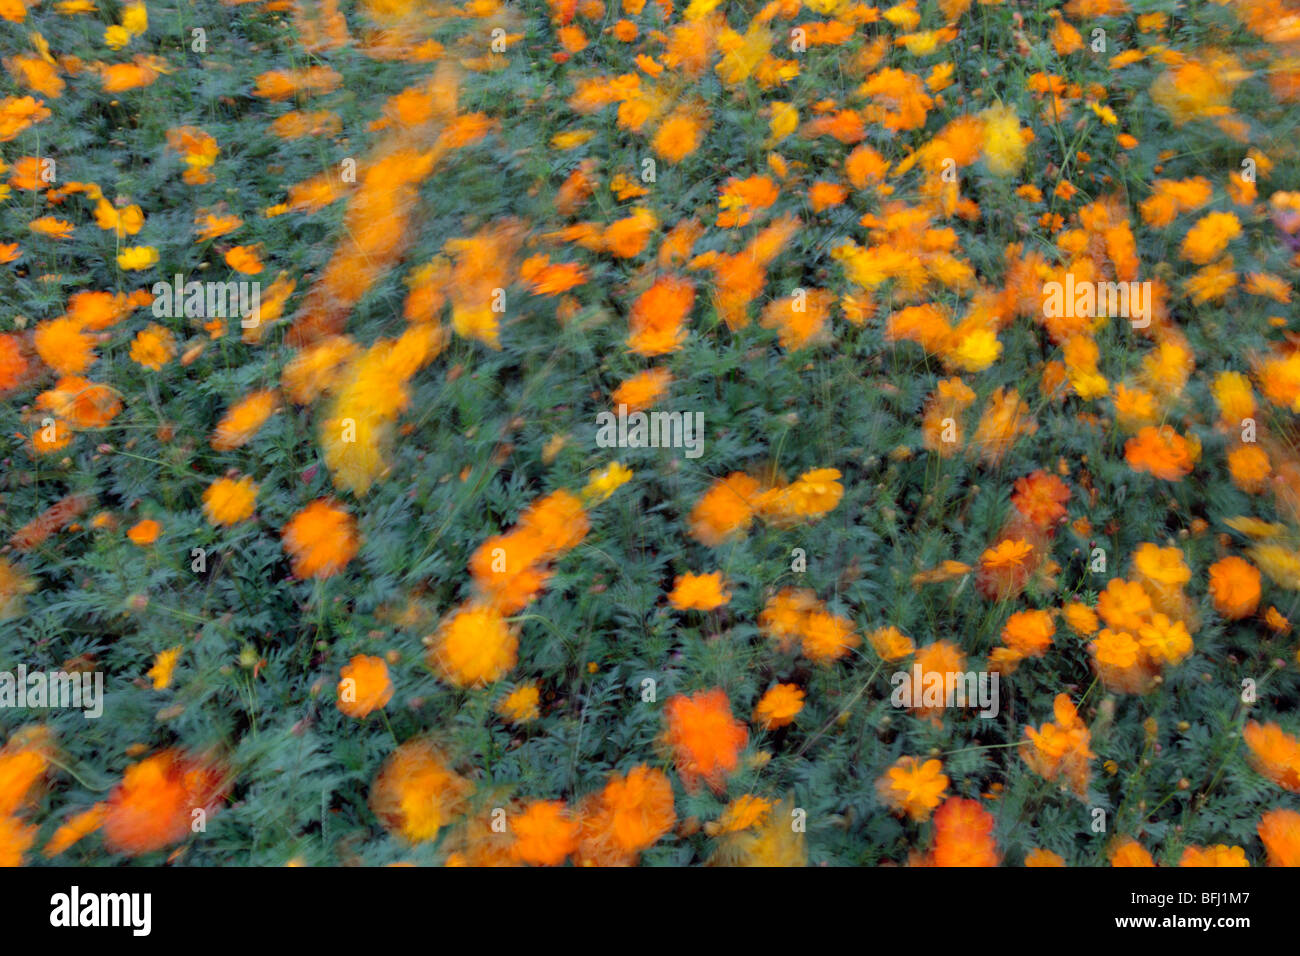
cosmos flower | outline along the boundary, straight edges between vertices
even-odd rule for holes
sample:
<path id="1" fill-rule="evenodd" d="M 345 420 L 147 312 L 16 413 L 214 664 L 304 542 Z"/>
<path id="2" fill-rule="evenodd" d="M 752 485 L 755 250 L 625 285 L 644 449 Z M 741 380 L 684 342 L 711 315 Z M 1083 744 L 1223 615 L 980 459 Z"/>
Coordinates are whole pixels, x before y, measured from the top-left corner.
<path id="1" fill-rule="evenodd" d="M 346 715 L 355 718 L 363 718 L 375 710 L 383 708 L 391 700 L 394 690 L 387 666 L 382 658 L 369 655 L 354 655 L 348 663 L 341 668 L 338 689 L 337 708 Z"/>
<path id="2" fill-rule="evenodd" d="M 688 790 L 695 791 L 701 782 L 706 782 L 715 793 L 722 793 L 727 776 L 738 767 L 740 752 L 749 740 L 746 726 L 732 716 L 730 703 L 723 689 L 716 688 L 691 695 L 676 695 L 667 701 L 664 709 L 666 724 L 665 739 L 672 750 L 679 774 Z"/>
<path id="3" fill-rule="evenodd" d="M 346 511 L 327 500 L 316 500 L 298 512 L 283 528 L 281 533 L 284 550 L 292 557 L 294 575 L 300 578 L 325 578 L 338 574 L 356 555 L 359 545 L 355 521 Z"/>

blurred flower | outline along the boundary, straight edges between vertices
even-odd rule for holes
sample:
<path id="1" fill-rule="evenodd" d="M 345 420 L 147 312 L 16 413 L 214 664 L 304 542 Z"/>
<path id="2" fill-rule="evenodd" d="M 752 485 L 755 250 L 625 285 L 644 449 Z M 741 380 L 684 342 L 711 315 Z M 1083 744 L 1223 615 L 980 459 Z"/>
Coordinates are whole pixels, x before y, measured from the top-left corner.
<path id="1" fill-rule="evenodd" d="M 949 785 L 949 779 L 942 771 L 942 763 L 935 758 L 922 763 L 915 757 L 905 756 L 898 759 L 876 783 L 877 792 L 884 804 L 916 821 L 928 820 L 934 808 L 939 806 Z"/>
<path id="2" fill-rule="evenodd" d="M 210 484 L 203 494 L 203 507 L 207 520 L 215 526 L 232 525 L 247 519 L 252 515 L 258 487 L 248 476 L 235 480 L 225 477 Z"/>
<path id="3" fill-rule="evenodd" d="M 433 840 L 439 831 L 464 813 L 473 784 L 449 768 L 444 756 L 428 740 L 416 739 L 401 745 L 385 761 L 370 789 L 369 806 L 385 828 L 412 843 Z"/>
<path id="4" fill-rule="evenodd" d="M 295 514 L 282 530 L 282 545 L 292 559 L 294 575 L 301 579 L 312 577 L 325 578 L 339 573 L 356 555 L 359 545 L 355 522 L 351 515 L 328 500 L 316 500 Z"/>
<path id="5" fill-rule="evenodd" d="M 668 598 L 673 607 L 679 610 L 689 610 L 712 611 L 729 603 L 732 594 L 726 589 L 721 571 L 704 574 L 687 573 L 676 577 L 673 590 L 669 593 Z"/>
<path id="6" fill-rule="evenodd" d="M 167 749 L 128 767 L 121 781 L 108 796 L 102 829 L 105 845 L 112 852 L 135 856 L 161 849 L 184 839 L 190 834 L 194 811 L 214 812 L 220 804 L 226 785 L 221 768 L 209 759 L 195 756 L 178 749 Z"/>
<path id="7" fill-rule="evenodd" d="M 777 684 L 767 690 L 755 706 L 752 720 L 770 731 L 789 725 L 803 708 L 804 691 L 795 684 Z"/>
<path id="8" fill-rule="evenodd" d="M 440 626 L 431 640 L 426 660 L 430 667 L 446 680 L 460 687 L 481 686 L 502 679 L 517 663 L 518 637 L 502 615 L 491 607 L 467 604 L 455 610 Z"/>
<path id="9" fill-rule="evenodd" d="M 695 791 L 703 780 L 717 793 L 723 792 L 726 777 L 737 768 L 740 752 L 748 741 L 748 732 L 745 725 L 732 716 L 730 702 L 723 690 L 717 688 L 688 696 L 678 694 L 665 703 L 666 741 L 673 752 L 679 774 L 688 790 Z"/>

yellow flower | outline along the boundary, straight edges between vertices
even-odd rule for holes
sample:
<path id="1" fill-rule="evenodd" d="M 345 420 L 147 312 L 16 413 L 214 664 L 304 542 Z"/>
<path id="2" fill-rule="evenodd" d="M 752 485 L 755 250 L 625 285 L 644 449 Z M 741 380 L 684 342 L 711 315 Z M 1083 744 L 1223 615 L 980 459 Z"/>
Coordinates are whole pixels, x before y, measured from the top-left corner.
<path id="1" fill-rule="evenodd" d="M 602 471 L 592 472 L 588 482 L 583 491 L 583 497 L 589 504 L 603 501 L 609 498 L 615 490 L 630 480 L 633 476 L 633 471 L 615 462 Z"/>
<path id="2" fill-rule="evenodd" d="M 111 25 L 105 29 L 103 40 L 105 44 L 113 50 L 119 50 L 126 46 L 131 40 L 131 34 L 125 27 L 118 25 Z"/>
<path id="3" fill-rule="evenodd" d="M 799 116 L 797 108 L 790 103 L 784 102 L 776 102 L 771 105 L 770 136 L 770 143 L 778 142 L 795 131 L 798 125 Z"/>
<path id="4" fill-rule="evenodd" d="M 985 159 L 990 171 L 999 176 L 1010 176 L 1020 169 L 1026 159 L 1026 145 L 1022 137 L 1018 115 L 1014 108 L 999 104 L 988 108 L 980 114 L 984 121 L 984 137 L 983 146 Z"/>
<path id="5" fill-rule="evenodd" d="M 1089 107 L 1098 118 L 1106 125 L 1114 126 L 1118 124 L 1118 118 L 1115 113 L 1110 107 L 1102 106 L 1096 103 L 1089 103 Z"/>
<path id="6" fill-rule="evenodd" d="M 988 368 L 1001 356 L 1002 346 L 993 331 L 986 329 L 977 329 L 960 337 L 955 348 L 948 353 L 947 358 L 957 367 L 966 372 L 979 372 Z"/>
<path id="7" fill-rule="evenodd" d="M 563 150 L 572 149 L 589 141 L 596 135 L 594 130 L 580 130 L 556 134 L 551 141 L 552 148 Z"/>
<path id="8" fill-rule="evenodd" d="M 124 248 L 116 258 L 118 266 L 122 269 L 132 271 L 138 271 L 150 268 L 158 263 L 159 257 L 157 250 L 151 246 L 133 246 Z"/>
<path id="9" fill-rule="evenodd" d="M 148 15 L 146 5 L 142 2 L 134 2 L 123 7 L 121 19 L 123 28 L 132 36 L 138 36 L 144 33 L 148 27 Z"/>
<path id="10" fill-rule="evenodd" d="M 517 688 L 504 698 L 497 706 L 497 712 L 511 722 L 516 724 L 529 722 L 538 718 L 540 714 L 539 705 L 539 690 L 536 684 L 526 684 Z"/>
<path id="11" fill-rule="evenodd" d="M 175 668 L 182 650 L 182 646 L 178 645 L 162 651 L 157 654 L 153 665 L 146 675 L 153 681 L 153 689 L 160 690 L 168 688 L 172 681 Z"/>

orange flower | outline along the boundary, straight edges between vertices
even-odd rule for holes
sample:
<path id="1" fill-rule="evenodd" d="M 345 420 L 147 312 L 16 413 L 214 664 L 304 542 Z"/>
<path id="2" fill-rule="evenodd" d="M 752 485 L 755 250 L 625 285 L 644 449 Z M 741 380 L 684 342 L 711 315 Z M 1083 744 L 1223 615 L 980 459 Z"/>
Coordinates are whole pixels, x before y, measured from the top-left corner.
<path id="1" fill-rule="evenodd" d="M 912 670 L 903 673 L 903 683 L 898 683 L 900 675 L 894 675 L 895 691 L 903 690 L 912 710 L 937 725 L 949 702 L 955 700 L 957 686 L 966 667 L 965 656 L 957 645 L 947 640 L 940 640 L 926 645 L 916 651 Z M 938 701 L 933 700 L 938 691 Z"/>
<path id="2" fill-rule="evenodd" d="M 604 231 L 603 238 L 605 250 L 617 258 L 631 259 L 641 253 L 658 227 L 657 218 L 648 209 L 638 209 L 632 215 L 609 224 Z"/>
<path id="3" fill-rule="evenodd" d="M 801 634 L 803 655 L 816 663 L 826 665 L 844 657 L 860 644 L 861 640 L 854 632 L 854 623 L 848 618 L 820 609 L 809 611 L 804 620 Z"/>
<path id="4" fill-rule="evenodd" d="M 630 333 L 627 340 L 628 348 L 641 355 L 650 356 L 666 354 L 680 349 L 687 336 L 686 330 L 682 327 L 694 304 L 695 288 L 690 281 L 674 276 L 661 276 L 633 304 L 629 317 Z"/>
<path id="5" fill-rule="evenodd" d="M 347 716 L 361 718 L 378 709 L 385 707 L 393 695 L 393 687 L 386 664 L 382 658 L 364 655 L 355 655 L 341 670 L 341 678 L 338 684 L 337 708 Z"/>
<path id="6" fill-rule="evenodd" d="M 23 353 L 20 340 L 17 336 L 9 334 L 0 334 L 0 393 L 15 388 L 23 382 L 29 372 L 29 364 Z"/>
<path id="7" fill-rule="evenodd" d="M 898 759 L 888 771 L 876 783 L 876 788 L 882 802 L 892 809 L 905 814 L 912 820 L 921 821 L 928 819 L 935 807 L 939 805 L 949 785 L 949 779 L 942 771 L 942 763 L 934 758 L 922 764 L 916 757 L 905 756 Z"/>
<path id="8" fill-rule="evenodd" d="M 809 188 L 808 195 L 809 202 L 814 212 L 820 212 L 843 204 L 848 197 L 848 189 L 841 184 L 831 182 L 817 181 Z"/>
<path id="9" fill-rule="evenodd" d="M 1200 448 L 1182 437 L 1169 425 L 1156 427 L 1148 426 L 1141 429 L 1135 437 L 1128 440 L 1125 447 L 1125 457 L 1130 467 L 1139 472 L 1148 472 L 1157 478 L 1170 481 L 1179 481 L 1191 472 Z"/>
<path id="10" fill-rule="evenodd" d="M 799 640 L 805 629 L 808 614 L 822 606 L 812 589 L 796 589 L 787 587 L 768 599 L 759 617 L 759 624 L 764 633 L 775 639 L 782 650 L 787 650 L 795 641 Z"/>
<path id="11" fill-rule="evenodd" d="M 936 867 L 992 867 L 999 865 L 1001 857 L 992 834 L 995 820 L 977 801 L 959 797 L 949 797 L 934 814 L 934 843 L 928 860 Z"/>
<path id="12" fill-rule="evenodd" d="M 579 815 L 581 821 L 577 859 L 583 866 L 625 866 L 634 864 L 639 854 L 650 847 L 671 830 L 676 820 L 671 782 L 662 771 L 640 764 L 625 775 L 613 773 L 602 791 L 592 794 L 583 801 Z"/>
<path id="13" fill-rule="evenodd" d="M 83 323 L 73 318 L 64 317 L 38 323 L 34 334 L 33 343 L 42 360 L 58 373 L 65 375 L 75 375 L 84 371 L 98 359 L 93 350 L 94 338 L 84 331 Z"/>
<path id="14" fill-rule="evenodd" d="M 1261 572 L 1248 562 L 1238 556 L 1229 556 L 1211 565 L 1209 569 L 1209 591 L 1213 599 L 1216 610 L 1227 620 L 1239 620 L 1256 613 L 1261 595 Z"/>
<path id="15" fill-rule="evenodd" d="M 50 759 L 53 755 L 48 745 L 47 731 L 34 725 L 14 733 L 4 747 L 0 749 L 0 818 L 8 817 L 22 810 L 29 804 L 35 803 L 38 797 L 37 786 L 44 778 L 50 767 Z"/>
<path id="16" fill-rule="evenodd" d="M 135 856 L 157 850 L 185 839 L 191 832 L 194 811 L 198 809 L 210 814 L 218 807 L 226 787 L 221 770 L 207 758 L 198 758 L 176 749 L 168 749 L 129 766 L 120 782 L 108 797 L 102 829 L 105 844 L 110 851 Z"/>
<path id="17" fill-rule="evenodd" d="M 748 741 L 748 731 L 744 724 L 733 717 L 729 700 L 724 690 L 716 688 L 689 696 L 677 694 L 665 703 L 666 725 L 665 740 L 672 749 L 679 774 L 688 790 L 694 792 L 703 779 L 715 793 L 722 793 L 726 776 L 737 768 L 741 751 Z"/>
<path id="18" fill-rule="evenodd" d="M 901 660 L 912 654 L 915 649 L 913 641 L 894 626 L 885 626 L 870 632 L 867 637 L 868 641 L 879 656 L 886 662 L 892 662 Z"/>
<path id="19" fill-rule="evenodd" d="M 41 852 L 49 860 L 62 853 L 88 835 L 100 829 L 107 815 L 107 803 L 97 803 L 87 810 L 79 812 L 60 825 Z M 4 842 L 0 837 L 0 845 Z"/>
<path id="20" fill-rule="evenodd" d="M 689 610 L 712 611 L 729 603 L 732 594 L 726 589 L 721 571 L 705 574 L 688 573 L 676 577 L 673 590 L 669 593 L 668 598 L 673 607 L 679 610 Z"/>
<path id="21" fill-rule="evenodd" d="M 175 354 L 175 341 L 171 332 L 163 326 L 152 324 L 147 328 L 140 331 L 133 342 L 130 354 L 132 360 L 144 367 L 159 372 L 163 365 L 170 361 Z"/>
<path id="22" fill-rule="evenodd" d="M 1024 538 L 1005 538 L 981 554 L 977 570 L 977 587 L 982 595 L 992 600 L 1006 600 L 1020 593 L 1038 562 L 1034 544 Z"/>
<path id="23" fill-rule="evenodd" d="M 828 342 L 830 338 L 827 327 L 834 298 L 833 294 L 825 290 L 812 289 L 769 302 L 763 310 L 760 322 L 764 328 L 778 328 L 780 345 L 788 351 Z"/>
<path id="24" fill-rule="evenodd" d="M 212 436 L 211 445 L 217 451 L 228 451 L 241 447 L 251 440 L 266 421 L 278 408 L 278 398 L 273 390 L 262 390 L 253 393 L 231 407 L 219 423 Z"/>
<path id="25" fill-rule="evenodd" d="M 1035 848 L 1025 855 L 1024 867 L 1041 867 L 1050 868 L 1066 866 L 1064 858 L 1054 852 L 1041 848 Z"/>
<path id="26" fill-rule="evenodd" d="M 1149 852 L 1136 841 L 1130 837 L 1120 837 L 1107 853 L 1112 867 L 1156 867 L 1155 863 Z"/>
<path id="27" fill-rule="evenodd" d="M 203 495 L 203 509 L 208 521 L 215 526 L 232 525 L 245 520 L 252 515 L 258 487 L 248 476 L 236 480 L 222 477 L 207 488 Z"/>
<path id="28" fill-rule="evenodd" d="M 1136 639 L 1128 632 L 1116 632 L 1107 628 L 1100 631 L 1095 639 L 1089 646 L 1098 676 L 1106 688 L 1116 692 L 1144 694 L 1151 689 L 1155 670 Z"/>
<path id="29" fill-rule="evenodd" d="M 103 428 L 121 411 L 122 405 L 115 390 L 107 386 L 96 384 L 77 376 L 64 376 L 57 381 L 54 388 L 41 393 L 36 400 L 37 407 L 49 411 L 75 428 Z"/>
<path id="30" fill-rule="evenodd" d="M 1152 604 L 1150 596 L 1140 584 L 1119 578 L 1112 578 L 1099 596 L 1097 607 L 1097 612 L 1108 625 L 1116 630 L 1137 632 L 1148 620 L 1152 612 Z"/>
<path id="31" fill-rule="evenodd" d="M 1256 494 L 1264 489 L 1272 472 L 1271 462 L 1267 453 L 1256 445 L 1248 444 L 1234 449 L 1228 453 L 1227 459 L 1231 481 L 1239 488 L 1248 494 Z"/>
<path id="32" fill-rule="evenodd" d="M 1257 831 L 1266 849 L 1270 866 L 1290 867 L 1300 867 L 1300 814 L 1292 810 L 1279 808 L 1269 811 L 1263 815 L 1257 827 Z"/>
<path id="33" fill-rule="evenodd" d="M 539 716 L 540 691 L 535 682 L 518 687 L 500 701 L 496 708 L 497 712 L 511 722 L 518 724 L 536 720 Z"/>
<path id="34" fill-rule="evenodd" d="M 764 825 L 770 816 L 773 805 L 772 800 L 745 794 L 728 803 L 718 820 L 705 824 L 705 832 L 712 836 L 741 832 Z"/>
<path id="35" fill-rule="evenodd" d="M 1194 225 L 1185 238 L 1180 251 L 1181 257 L 1190 261 L 1197 265 L 1205 265 L 1219 257 L 1225 250 L 1229 242 L 1240 234 L 1241 230 L 1240 222 L 1234 213 L 1212 212 L 1203 217 Z"/>
<path id="36" fill-rule="evenodd" d="M 317 500 L 298 512 L 282 530 L 283 548 L 292 557 L 294 575 L 301 579 L 312 577 L 327 578 L 340 572 L 355 556 L 359 547 L 355 521 L 347 512 L 326 500 Z"/>
<path id="37" fill-rule="evenodd" d="M 658 403 L 666 393 L 672 381 L 671 372 L 666 369 L 654 368 L 637 374 L 623 381 L 610 397 L 610 401 L 613 406 L 626 405 L 628 412 L 641 411 L 649 408 Z"/>
<path id="38" fill-rule="evenodd" d="M 1001 635 L 1004 647 L 995 649 L 990 658 L 996 668 L 1007 674 L 1013 673 L 1019 661 L 1031 657 L 1042 657 L 1052 645 L 1052 637 L 1055 632 L 1055 625 L 1049 612 L 1041 610 L 1031 610 L 1013 613 L 1008 619 Z"/>
<path id="39" fill-rule="evenodd" d="M 755 707 L 752 720 L 770 731 L 789 725 L 803 708 L 804 691 L 795 684 L 777 684 L 766 691 Z"/>
<path id="40" fill-rule="evenodd" d="M 257 274 L 263 271 L 264 267 L 260 260 L 255 246 L 236 246 L 228 250 L 224 256 L 226 263 L 235 271 L 246 274 Z"/>
<path id="41" fill-rule="evenodd" d="M 1250 751 L 1248 758 L 1251 765 L 1258 772 L 1290 792 L 1300 792 L 1300 740 L 1285 733 L 1276 722 L 1264 725 L 1252 720 L 1244 728 L 1243 737 Z"/>
<path id="42" fill-rule="evenodd" d="M 1148 624 L 1139 628 L 1139 643 L 1143 654 L 1156 668 L 1179 663 L 1189 655 L 1193 648 L 1193 642 L 1182 620 L 1172 620 L 1163 613 L 1155 613 Z"/>
<path id="43" fill-rule="evenodd" d="M 1245 856 L 1244 849 L 1238 846 L 1229 847 L 1223 844 L 1205 847 L 1186 846 L 1177 866 L 1202 868 L 1209 867 L 1249 867 L 1249 862 Z"/>
<path id="44" fill-rule="evenodd" d="M 128 538 L 135 544 L 142 547 L 153 544 L 161 534 L 162 526 L 158 521 L 146 519 L 133 526 L 127 533 Z"/>
<path id="45" fill-rule="evenodd" d="M 432 840 L 442 828 L 464 812 L 466 800 L 472 791 L 471 783 L 450 769 L 444 756 L 428 740 L 418 739 L 403 744 L 386 759 L 371 787 L 369 805 L 383 826 L 391 832 L 399 834 L 411 843 Z"/>
<path id="46" fill-rule="evenodd" d="M 38 828 L 23 822 L 21 818 L 14 816 L 0 816 L 0 867 L 21 867 L 25 852 L 34 844 Z"/>
<path id="47" fill-rule="evenodd" d="M 1065 503 L 1070 499 L 1070 490 L 1061 479 L 1040 469 L 1025 477 L 1016 480 L 1011 501 L 1014 507 L 1036 526 L 1043 530 L 1054 527 L 1066 514 Z"/>
<path id="48" fill-rule="evenodd" d="M 1047 780 L 1053 781 L 1060 777 L 1069 783 L 1074 793 L 1081 798 L 1085 797 L 1090 773 L 1089 762 L 1095 755 L 1090 749 L 1090 732 L 1078 716 L 1076 708 L 1067 695 L 1058 694 L 1054 702 L 1055 723 L 1046 723 L 1037 731 L 1031 725 L 1024 728 L 1026 742 L 1021 747 L 1021 755 L 1030 768 Z"/>
<path id="49" fill-rule="evenodd" d="M 703 137 L 703 124 L 694 116 L 684 111 L 680 111 L 670 116 L 660 125 L 651 142 L 652 148 L 659 157 L 671 163 L 677 163 L 698 149 Z"/>
<path id="50" fill-rule="evenodd" d="M 462 687 L 484 686 L 504 677 L 517 663 L 518 637 L 502 615 L 492 607 L 466 603 L 454 611 L 440 626 L 430 641 L 426 661 L 432 669 L 449 682 Z"/>
<path id="51" fill-rule="evenodd" d="M 758 210 L 769 208 L 779 196 L 779 189 L 768 176 L 756 175 L 743 180 L 732 176 L 720 189 L 719 212 L 716 225 L 723 228 L 734 228 L 749 224 Z"/>
<path id="52" fill-rule="evenodd" d="M 488 537 L 471 556 L 469 567 L 476 589 L 484 602 L 491 605 L 503 614 L 515 614 L 534 600 L 545 587 L 552 573 L 545 565 L 546 544 L 538 535 L 517 529 L 506 534 Z"/>
<path id="53" fill-rule="evenodd" d="M 724 478 L 716 479 L 692 510 L 688 520 L 692 537 L 709 547 L 717 547 L 726 541 L 742 535 L 748 528 L 753 518 L 755 498 L 760 489 L 759 481 L 741 472 L 733 472 Z"/>
<path id="54" fill-rule="evenodd" d="M 520 861 L 531 865 L 552 866 L 562 864 L 568 856 L 576 851 L 579 825 L 569 813 L 563 801 L 554 800 L 546 801 L 539 800 L 529 803 L 523 811 L 513 817 L 510 824 L 516 838 L 511 851 Z"/>
<path id="55" fill-rule="evenodd" d="M 837 468 L 821 468 L 805 472 L 794 482 L 787 486 L 770 491 L 759 501 L 761 509 L 779 523 L 788 523 L 795 518 L 817 520 L 835 508 L 843 497 L 844 489 L 838 480 L 843 476 Z"/>
<path id="56" fill-rule="evenodd" d="M 1015 389 L 1008 391 L 999 386 L 992 394 L 971 441 L 972 446 L 987 464 L 997 465 L 1021 435 L 1033 435 L 1037 430 L 1037 424 L 1029 415 L 1029 408 Z"/>

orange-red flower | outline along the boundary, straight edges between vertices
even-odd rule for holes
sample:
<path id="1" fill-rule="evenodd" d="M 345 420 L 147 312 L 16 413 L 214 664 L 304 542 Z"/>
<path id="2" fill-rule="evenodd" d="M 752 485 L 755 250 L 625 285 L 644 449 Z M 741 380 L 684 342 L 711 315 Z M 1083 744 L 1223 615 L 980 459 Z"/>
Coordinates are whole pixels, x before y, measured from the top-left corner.
<path id="1" fill-rule="evenodd" d="M 579 812 L 581 822 L 577 858 L 581 865 L 608 866 L 625 866 L 634 864 L 639 854 L 653 845 L 671 830 L 676 821 L 672 784 L 662 771 L 639 764 L 625 775 L 613 773 L 604 788 L 582 800 Z"/>
<path id="2" fill-rule="evenodd" d="M 739 755 L 748 740 L 748 729 L 732 716 L 730 701 L 723 690 L 716 688 L 688 696 L 679 694 L 669 699 L 665 706 L 666 725 L 665 739 L 672 749 L 679 774 L 688 790 L 696 790 L 703 779 L 717 794 L 723 791 L 726 776 L 735 770 L 739 762 Z"/>
<path id="3" fill-rule="evenodd" d="M 185 839 L 191 832 L 196 810 L 208 815 L 218 807 L 226 786 L 222 770 L 211 760 L 194 756 L 177 749 L 168 749 L 131 765 L 108 798 L 102 830 L 105 844 L 111 851 L 134 856 L 157 850 Z"/>
<path id="4" fill-rule="evenodd" d="M 1135 471 L 1147 472 L 1160 479 L 1171 481 L 1179 481 L 1191 472 L 1199 452 L 1199 448 L 1176 432 L 1170 425 L 1143 427 L 1135 437 L 1129 439 L 1125 446 L 1125 459 Z"/>
<path id="5" fill-rule="evenodd" d="M 992 867 L 1000 864 L 1001 856 L 992 833 L 995 819 L 974 800 L 954 796 L 947 799 L 934 814 L 934 838 L 928 861 L 931 865 L 941 867 Z"/>
<path id="6" fill-rule="evenodd" d="M 563 863 L 568 856 L 576 851 L 579 825 L 569 812 L 562 800 L 538 800 L 528 804 L 523 811 L 515 815 L 510 824 L 515 836 L 512 851 L 520 861 L 532 865 L 554 866 Z"/>

